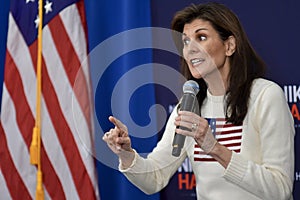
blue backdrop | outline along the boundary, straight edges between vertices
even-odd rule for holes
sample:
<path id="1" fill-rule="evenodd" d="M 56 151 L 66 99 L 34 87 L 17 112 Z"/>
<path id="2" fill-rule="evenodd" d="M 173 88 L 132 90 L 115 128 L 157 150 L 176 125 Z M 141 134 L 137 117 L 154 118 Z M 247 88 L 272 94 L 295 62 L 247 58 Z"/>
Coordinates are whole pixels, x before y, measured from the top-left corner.
<path id="1" fill-rule="evenodd" d="M 257 0 L 245 1 L 219 0 L 230 7 L 239 17 L 254 47 L 266 62 L 268 66 L 268 77 L 281 85 L 284 90 L 294 118 L 296 131 L 295 146 L 296 155 L 295 178 L 294 199 L 300 199 L 300 141 L 299 137 L 300 127 L 300 81 L 299 77 L 300 71 L 298 57 L 300 42 L 299 32 L 300 2 L 292 0 L 283 1 L 279 0 L 269 1 L 263 1 Z M 176 11 L 193 2 L 197 3 L 202 1 L 183 0 L 179 1 L 166 0 L 162 1 L 158 0 L 125 0 L 121 1 L 115 0 L 104 1 L 88 0 L 86 6 L 89 40 L 89 50 L 91 51 L 104 41 L 117 34 L 129 29 L 152 26 L 170 28 L 171 19 Z M 153 195 L 146 195 L 126 180 L 123 175 L 113 168 L 99 161 L 97 165 L 101 200 L 138 199 L 195 199 L 193 181 L 190 166 L 187 162 L 180 168 L 167 187 L 160 193 Z M 103 102 L 97 106 L 97 116 L 101 123 L 101 127 L 106 131 L 113 126 L 106 119 L 112 112 L 110 105 L 110 100 L 113 95 L 113 91 L 119 79 L 130 70 L 146 63 L 157 62 L 178 69 L 178 60 L 169 52 L 145 49 L 131 51 L 119 56 L 103 73 L 103 77 L 99 81 L 96 94 L 96 100 Z M 128 104 L 123 107 L 130 110 L 130 115 L 137 124 L 143 126 L 149 123 L 148 109 L 154 102 L 163 105 L 168 112 L 170 107 L 176 102 L 176 98 L 167 88 L 156 85 L 146 84 L 142 87 L 139 87 L 130 99 Z M 6 41 L 9 1 L 5 0 L 0 7 L 0 80 L 2 83 Z M 140 152 L 150 152 L 160 137 L 160 132 L 154 136 L 142 138 L 132 137 L 133 146 Z M 141 79 L 153 79 L 153 74 L 148 73 Z M 119 46 L 121 48 L 134 41 L 129 40 Z M 151 42 L 151 36 L 145 35 L 143 39 Z M 122 91 L 126 91 L 127 85 L 122 85 Z M 102 67 L 92 62 L 92 67 Z M 126 120 L 128 116 L 119 116 Z"/>

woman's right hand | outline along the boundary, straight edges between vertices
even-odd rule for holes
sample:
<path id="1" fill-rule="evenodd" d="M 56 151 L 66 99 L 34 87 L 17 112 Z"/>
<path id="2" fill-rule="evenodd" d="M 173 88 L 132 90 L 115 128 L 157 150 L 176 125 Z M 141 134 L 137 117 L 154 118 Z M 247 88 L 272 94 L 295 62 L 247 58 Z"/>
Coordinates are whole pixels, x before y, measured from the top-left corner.
<path id="1" fill-rule="evenodd" d="M 134 158 L 135 154 L 132 148 L 131 147 L 131 141 L 129 136 L 127 127 L 120 121 L 116 118 L 110 115 L 109 120 L 109 121 L 113 123 L 115 127 L 109 131 L 105 133 L 102 139 L 106 142 L 109 147 L 114 153 L 118 155 L 121 160 L 122 164 L 123 167 L 126 168 L 130 166 Z"/>

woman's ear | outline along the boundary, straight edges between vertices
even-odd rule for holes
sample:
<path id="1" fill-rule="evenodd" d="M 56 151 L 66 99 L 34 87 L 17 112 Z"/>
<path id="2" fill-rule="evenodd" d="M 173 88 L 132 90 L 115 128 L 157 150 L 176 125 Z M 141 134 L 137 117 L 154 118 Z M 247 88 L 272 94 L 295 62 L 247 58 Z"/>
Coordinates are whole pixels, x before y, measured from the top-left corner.
<path id="1" fill-rule="evenodd" d="M 234 36 L 229 36 L 227 40 L 225 41 L 226 49 L 226 56 L 230 56 L 235 52 L 236 48 L 236 40 Z"/>

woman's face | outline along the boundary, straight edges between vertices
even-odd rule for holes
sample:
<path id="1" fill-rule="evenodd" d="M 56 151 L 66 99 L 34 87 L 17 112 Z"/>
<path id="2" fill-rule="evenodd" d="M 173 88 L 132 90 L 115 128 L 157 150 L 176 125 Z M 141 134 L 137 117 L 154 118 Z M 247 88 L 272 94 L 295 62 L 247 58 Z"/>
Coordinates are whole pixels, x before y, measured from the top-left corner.
<path id="1" fill-rule="evenodd" d="M 227 48 L 226 41 L 222 41 L 218 33 L 212 26 L 210 22 L 199 19 L 195 19 L 195 20 L 188 24 L 184 24 L 182 39 L 184 47 L 183 48 L 183 54 L 184 58 L 188 65 L 189 69 L 191 73 L 194 78 L 204 78 L 219 70 L 223 77 L 224 74 L 221 73 L 227 73 L 229 69 L 229 63 L 227 55 L 226 57 Z"/>

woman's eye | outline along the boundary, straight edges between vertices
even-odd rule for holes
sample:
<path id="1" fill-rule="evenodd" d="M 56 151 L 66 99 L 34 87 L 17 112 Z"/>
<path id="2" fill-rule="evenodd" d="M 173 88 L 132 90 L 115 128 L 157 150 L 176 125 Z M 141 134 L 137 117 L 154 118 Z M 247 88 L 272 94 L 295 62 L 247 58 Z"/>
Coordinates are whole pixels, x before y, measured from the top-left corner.
<path id="1" fill-rule="evenodd" d="M 184 45 L 188 45 L 190 42 L 190 40 L 188 39 L 184 39 L 182 40 Z"/>
<path id="2" fill-rule="evenodd" d="M 201 41 L 203 41 L 207 39 L 207 37 L 205 36 L 200 36 L 197 38 Z"/>

